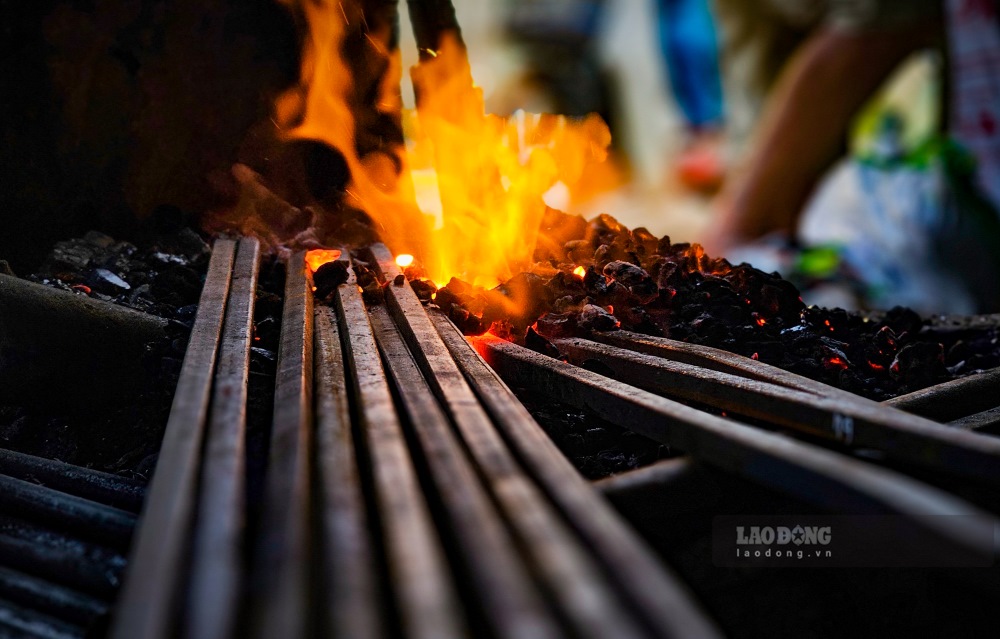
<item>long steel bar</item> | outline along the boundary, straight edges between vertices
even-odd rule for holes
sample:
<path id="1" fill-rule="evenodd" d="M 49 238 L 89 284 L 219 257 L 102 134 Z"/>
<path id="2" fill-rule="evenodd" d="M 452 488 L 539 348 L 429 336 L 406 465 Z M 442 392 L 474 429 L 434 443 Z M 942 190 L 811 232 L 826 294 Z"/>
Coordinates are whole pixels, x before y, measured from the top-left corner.
<path id="1" fill-rule="evenodd" d="M 915 525 L 933 532 L 961 547 L 982 553 L 994 553 L 993 542 L 986 546 L 977 531 L 970 531 L 964 524 L 965 518 L 949 515 L 966 515 L 996 527 L 1000 524 L 996 518 L 940 490 L 900 474 L 775 434 L 718 417 L 499 339 L 477 338 L 473 342 L 487 360 L 503 377 L 533 387 L 558 400 L 595 411 L 601 417 L 653 439 L 685 450 L 694 458 L 828 508 L 855 513 L 894 513 L 909 517 Z"/>
<path id="2" fill-rule="evenodd" d="M 475 586 L 486 617 L 496 636 L 517 639 L 523 637 L 556 637 L 560 635 L 557 622 L 542 605 L 542 597 L 533 583 L 511 537 L 493 506 L 461 444 L 388 313 L 384 307 L 370 307 L 369 315 L 384 362 L 405 408 L 447 516 L 449 528 L 457 546 L 470 581 Z"/>
<path id="3" fill-rule="evenodd" d="M 311 540 L 309 511 L 312 499 L 310 456 L 313 422 L 313 306 L 312 283 L 305 261 L 305 252 L 300 252 L 289 258 L 284 293 L 284 306 L 275 390 L 273 419 L 263 508 L 258 534 L 250 610 L 254 620 L 248 630 L 254 637 L 294 639 L 306 636 L 309 630 Z"/>
<path id="4" fill-rule="evenodd" d="M 552 342 L 570 362 L 580 364 L 589 360 L 599 361 L 610 368 L 618 380 L 656 393 L 698 402 L 749 417 L 816 434 L 856 447 L 877 449 L 896 459 L 980 480 L 1000 482 L 1000 441 L 952 428 L 909 414 L 863 400 L 845 402 L 836 397 L 825 397 L 767 383 L 705 369 L 578 338 L 556 340 Z"/>
<path id="5" fill-rule="evenodd" d="M 661 636 L 714 637 L 722 635 L 676 577 L 666 570 L 652 552 L 581 476 L 535 421 L 506 385 L 472 348 L 450 321 L 439 312 L 430 312 L 436 329 L 465 378 L 475 391 L 505 439 L 526 469 L 580 537 L 639 617 L 654 634 Z"/>
<path id="6" fill-rule="evenodd" d="M 127 548 L 136 522 L 136 516 L 126 511 L 22 480 L 0 475 L 0 505 L 9 508 L 23 518 L 41 523 L 58 530 L 73 532 L 80 537 L 121 549 Z"/>
<path id="7" fill-rule="evenodd" d="M 387 305 L 435 394 L 449 412 L 484 477 L 533 562 L 545 576 L 546 584 L 565 611 L 576 632 L 584 636 L 642 636 L 643 630 L 635 622 L 589 553 L 583 549 L 540 490 L 522 470 L 458 367 L 455 360 L 411 288 L 405 284 L 386 287 Z M 386 279 L 395 280 L 399 273 L 388 249 L 380 244 L 371 248 Z M 708 625 L 697 625 L 678 636 L 688 636 Z M 663 634 L 670 627 L 653 629 L 656 634 Z"/>
<path id="8" fill-rule="evenodd" d="M 319 622 L 322 636 L 349 637 L 356 639 L 372 639 L 383 635 L 384 629 L 380 607 L 372 536 L 366 511 L 360 471 L 356 457 L 356 441 L 352 427 L 349 391 L 341 343 L 342 328 L 333 307 L 317 306 L 315 310 L 315 344 L 316 443 L 317 506 L 319 510 L 320 596 L 321 618 Z"/>
<path id="9" fill-rule="evenodd" d="M 244 238 L 239 243 L 237 251 L 215 374 L 211 408 L 202 458 L 201 477 L 187 596 L 186 635 L 189 639 L 208 639 L 231 636 L 235 625 L 238 598 L 241 590 L 246 475 L 245 462 L 246 418 L 250 351 L 260 255 L 260 244 L 255 238 Z"/>
<path id="10" fill-rule="evenodd" d="M 164 639 L 170 635 L 177 587 L 185 564 L 183 560 L 195 507 L 195 491 L 213 374 L 230 282 L 236 243 L 229 240 L 216 240 L 163 440 L 156 470 L 150 485 L 131 554 L 131 561 L 119 600 L 116 619 L 109 636 L 115 639 Z"/>
<path id="11" fill-rule="evenodd" d="M 358 429 L 363 437 L 362 445 L 370 459 L 373 485 L 392 586 L 405 634 L 416 639 L 435 639 L 465 635 L 464 617 L 448 573 L 445 558 L 408 449 L 383 368 L 356 278 L 352 273 L 347 282 L 339 286 L 336 305 L 346 368 L 350 371 L 351 390 L 355 398 Z"/>
<path id="12" fill-rule="evenodd" d="M 942 422 L 951 421 L 996 407 L 1000 397 L 1000 368 L 972 375 L 896 397 L 883 403 L 895 408 Z"/>
<path id="13" fill-rule="evenodd" d="M 22 572 L 4 567 L 0 567 L 0 597 L 28 607 L 43 611 L 52 616 L 75 624 L 86 625 L 92 624 L 97 618 L 107 613 L 110 606 L 107 602 L 83 593 Z"/>
<path id="14" fill-rule="evenodd" d="M 73 495 L 133 512 L 140 510 L 145 490 L 141 482 L 116 475 L 5 449 L 0 449 L 0 473 L 13 477 L 30 481 Z"/>

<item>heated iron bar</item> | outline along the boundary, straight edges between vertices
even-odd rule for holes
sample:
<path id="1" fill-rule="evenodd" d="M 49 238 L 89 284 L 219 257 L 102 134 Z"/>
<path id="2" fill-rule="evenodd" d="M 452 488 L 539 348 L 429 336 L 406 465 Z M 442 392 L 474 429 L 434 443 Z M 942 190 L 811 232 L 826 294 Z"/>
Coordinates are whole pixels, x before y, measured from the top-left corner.
<path id="1" fill-rule="evenodd" d="M 630 385 L 656 393 L 716 407 L 726 411 L 833 439 L 849 447 L 875 449 L 902 461 L 983 481 L 1000 482 L 1000 441 L 943 425 L 859 397 L 845 402 L 838 394 L 823 396 L 734 375 L 705 369 L 579 338 L 554 339 L 553 344 L 568 361 L 580 365 L 586 362 L 596 361 L 609 368 L 615 378 Z"/>
<path id="2" fill-rule="evenodd" d="M 694 458 L 827 508 L 852 512 L 898 514 L 909 518 L 915 526 L 937 533 L 958 547 L 989 555 L 994 553 L 992 539 L 986 547 L 982 537 L 966 528 L 962 518 L 945 515 L 967 515 L 993 526 L 1000 525 L 1000 520 L 958 498 L 909 477 L 811 445 L 707 413 L 499 339 L 476 338 L 473 344 L 503 378 L 534 388 L 564 403 L 592 410 L 601 417 L 657 441 L 685 450 Z"/>

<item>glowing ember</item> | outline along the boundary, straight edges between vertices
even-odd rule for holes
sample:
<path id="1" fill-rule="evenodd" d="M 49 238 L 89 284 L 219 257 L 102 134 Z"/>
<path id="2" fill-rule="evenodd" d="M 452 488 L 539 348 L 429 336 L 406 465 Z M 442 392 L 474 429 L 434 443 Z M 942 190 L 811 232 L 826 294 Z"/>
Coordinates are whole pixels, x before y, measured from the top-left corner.
<path id="1" fill-rule="evenodd" d="M 582 266 L 578 266 L 573 270 L 573 274 L 578 277 L 582 279 L 586 274 L 586 269 Z"/>
<path id="2" fill-rule="evenodd" d="M 407 254 L 399 254 L 395 260 L 397 265 L 401 268 L 406 268 L 413 264 L 414 260 L 413 255 Z"/>
<path id="3" fill-rule="evenodd" d="M 840 357 L 834 356 L 835 357 L 830 357 L 824 360 L 823 364 L 827 369 L 846 370 L 849 365 L 844 359 Z"/>
<path id="4" fill-rule="evenodd" d="M 324 264 L 338 260 L 343 252 L 336 249 L 315 249 L 307 251 L 305 258 L 306 263 L 311 272 L 315 272 Z"/>

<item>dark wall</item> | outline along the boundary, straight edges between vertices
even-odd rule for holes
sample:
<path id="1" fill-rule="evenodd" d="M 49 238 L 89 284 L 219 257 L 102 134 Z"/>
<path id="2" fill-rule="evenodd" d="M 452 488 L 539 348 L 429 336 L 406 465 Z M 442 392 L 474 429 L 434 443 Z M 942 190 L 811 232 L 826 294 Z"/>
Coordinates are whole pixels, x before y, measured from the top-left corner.
<path id="1" fill-rule="evenodd" d="M 158 205 L 171 204 L 194 214 L 217 205 L 231 179 L 229 171 L 254 124 L 267 121 L 275 95 L 297 80 L 300 48 L 292 18 L 275 0 L 217 0 L 54 2 L 23 2 L 0 0 L 0 258 L 10 261 L 17 272 L 31 269 L 52 242 L 96 228 L 124 237 Z"/>

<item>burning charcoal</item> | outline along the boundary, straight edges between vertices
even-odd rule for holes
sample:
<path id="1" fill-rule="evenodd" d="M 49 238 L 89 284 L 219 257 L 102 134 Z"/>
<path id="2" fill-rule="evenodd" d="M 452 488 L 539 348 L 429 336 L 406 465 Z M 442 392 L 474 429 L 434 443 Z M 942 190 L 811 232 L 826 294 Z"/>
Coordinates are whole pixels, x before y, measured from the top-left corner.
<path id="1" fill-rule="evenodd" d="M 607 293 L 607 279 L 603 274 L 599 273 L 595 267 L 590 266 L 584 276 L 583 283 L 585 289 L 588 294 L 595 296 L 600 296 Z"/>
<path id="2" fill-rule="evenodd" d="M 587 261 L 593 256 L 593 247 L 590 241 L 584 240 L 575 240 L 564 244 L 565 258 L 574 263 L 579 263 Z"/>
<path id="3" fill-rule="evenodd" d="M 181 306 L 198 303 L 202 287 L 202 278 L 197 272 L 190 268 L 182 266 L 175 266 L 162 271 L 156 275 L 151 283 L 151 291 L 161 302 L 176 306 Z"/>
<path id="4" fill-rule="evenodd" d="M 947 373 L 944 364 L 944 353 L 941 345 L 924 342 L 915 342 L 902 348 L 890 366 L 890 372 L 893 378 L 902 381 L 908 389 L 914 390 L 928 386 L 945 377 Z"/>
<path id="5" fill-rule="evenodd" d="M 340 285 L 348 281 L 349 277 L 348 268 L 348 262 L 340 260 L 335 260 L 321 265 L 313 275 L 313 284 L 316 288 L 315 293 L 317 299 L 324 300 L 330 299 Z"/>
<path id="6" fill-rule="evenodd" d="M 406 281 L 406 277 L 402 273 L 398 273 L 393 280 L 393 285 L 397 286 L 402 286 Z"/>
<path id="7" fill-rule="evenodd" d="M 87 282 L 92 289 L 107 295 L 117 295 L 131 289 L 130 285 L 114 273 L 104 268 L 98 268 L 93 271 Z"/>
<path id="8" fill-rule="evenodd" d="M 657 246 L 656 253 L 660 255 L 668 255 L 672 250 L 670 236 L 665 235 L 658 240 Z"/>
<path id="9" fill-rule="evenodd" d="M 632 236 L 637 252 L 642 257 L 652 257 L 657 251 L 659 241 L 657 237 L 650 232 L 644 227 L 640 227 L 632 231 Z"/>
<path id="10" fill-rule="evenodd" d="M 115 244 L 115 239 L 103 233 L 97 231 L 91 230 L 84 235 L 82 239 L 85 242 L 101 249 L 107 249 Z"/>
<path id="11" fill-rule="evenodd" d="M 421 302 L 425 304 L 430 302 L 437 291 L 437 287 L 431 282 L 427 280 L 415 279 L 410 281 L 411 288 L 412 288 Z"/>
<path id="12" fill-rule="evenodd" d="M 881 325 L 890 327 L 899 340 L 904 341 L 907 339 L 904 334 L 911 337 L 917 334 L 923 325 L 923 322 L 917 313 L 911 309 L 899 306 L 896 306 L 886 313 L 886 317 L 882 320 Z"/>
<path id="13" fill-rule="evenodd" d="M 552 297 L 543 278 L 530 273 L 520 273 L 506 282 L 491 290 L 487 295 L 487 305 L 483 312 L 483 320 L 490 322 L 500 318 L 507 318 L 520 334 L 541 315 L 551 309 Z"/>
<path id="14" fill-rule="evenodd" d="M 558 259 L 562 255 L 554 255 L 553 249 L 564 246 L 569 241 L 584 237 L 587 227 L 587 221 L 580 215 L 569 215 L 547 206 L 540 225 L 540 235 L 535 260 L 544 261 L 554 257 Z"/>
<path id="15" fill-rule="evenodd" d="M 607 264 L 603 267 L 603 274 L 619 282 L 625 286 L 630 288 L 634 286 L 642 284 L 650 280 L 649 274 L 641 268 L 633 264 L 622 261 L 614 261 Z"/>
<path id="16" fill-rule="evenodd" d="M 568 313 L 548 313 L 537 320 L 534 326 L 539 334 L 549 339 L 555 339 L 573 336 L 576 334 L 577 320 L 578 313 L 574 312 Z"/>
<path id="17" fill-rule="evenodd" d="M 450 309 L 448 316 L 451 320 L 462 333 L 466 335 L 480 335 L 484 333 L 486 329 L 483 325 L 480 318 L 459 305 L 455 304 Z"/>
<path id="18" fill-rule="evenodd" d="M 592 244 L 598 246 L 604 244 L 611 245 L 623 233 L 628 233 L 628 230 L 613 217 L 607 214 L 600 214 L 588 223 L 585 239 L 590 240 Z"/>
<path id="19" fill-rule="evenodd" d="M 594 331 L 610 331 L 618 328 L 619 322 L 615 316 L 607 312 L 604 308 L 591 304 L 584 306 L 579 315 L 578 324 L 579 328 L 587 332 Z"/>
<path id="20" fill-rule="evenodd" d="M 678 265 L 674 262 L 664 259 L 660 259 L 654 267 L 655 275 L 658 288 L 663 289 L 672 289 L 679 278 L 674 278 L 678 271 Z"/>
<path id="21" fill-rule="evenodd" d="M 556 358 L 560 357 L 559 351 L 546 339 L 537 333 L 534 329 L 529 327 L 525 336 L 524 346 L 534 351 Z"/>

